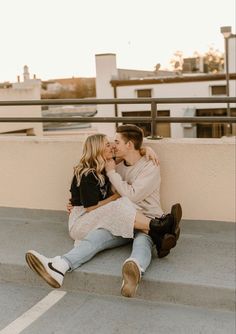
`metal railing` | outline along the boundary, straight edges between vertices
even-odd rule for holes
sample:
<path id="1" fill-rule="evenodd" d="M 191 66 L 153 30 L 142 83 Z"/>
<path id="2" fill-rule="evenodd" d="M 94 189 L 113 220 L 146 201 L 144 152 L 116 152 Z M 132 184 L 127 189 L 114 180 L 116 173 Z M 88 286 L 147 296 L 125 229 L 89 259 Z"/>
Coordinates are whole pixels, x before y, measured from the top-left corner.
<path id="1" fill-rule="evenodd" d="M 236 123 L 236 117 L 222 116 L 224 117 L 212 116 L 200 117 L 196 116 L 190 117 L 168 117 L 158 116 L 157 105 L 164 104 L 173 104 L 212 103 L 236 103 L 236 97 L 205 97 L 201 98 L 127 98 L 105 99 L 56 99 L 34 100 L 8 101 L 0 101 L 0 106 L 14 106 L 59 105 L 108 105 L 131 104 L 150 104 L 151 108 L 151 116 L 141 117 L 138 116 L 134 117 L 125 116 L 127 117 L 62 117 L 0 117 L 0 122 L 11 123 L 25 123 L 29 122 L 36 123 L 52 122 L 88 123 L 86 122 L 95 123 L 118 123 L 122 122 L 131 123 L 151 123 L 151 138 L 153 139 L 158 138 L 156 131 L 156 123 L 225 123 L 229 124 Z"/>

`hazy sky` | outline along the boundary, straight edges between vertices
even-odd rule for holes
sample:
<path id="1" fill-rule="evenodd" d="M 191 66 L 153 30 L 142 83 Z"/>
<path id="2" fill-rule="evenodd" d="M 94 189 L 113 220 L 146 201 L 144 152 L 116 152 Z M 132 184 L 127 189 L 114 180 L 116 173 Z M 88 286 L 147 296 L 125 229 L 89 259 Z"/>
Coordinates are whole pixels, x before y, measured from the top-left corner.
<path id="1" fill-rule="evenodd" d="M 31 73 L 44 80 L 53 78 L 79 76 L 95 76 L 95 53 L 117 53 L 117 66 L 121 68 L 153 70 L 156 63 L 161 63 L 162 67 L 169 67 L 169 61 L 176 50 L 184 51 L 184 56 L 191 56 L 194 51 L 205 52 L 211 46 L 224 52 L 224 43 L 220 30 L 221 26 L 232 26 L 232 32 L 235 33 L 235 0 L 76 0 L 0 0 L 0 29 L 1 33 L 0 48 L 0 82 L 7 81 L 16 81 L 17 75 L 22 74 L 24 64 L 28 64 Z"/>

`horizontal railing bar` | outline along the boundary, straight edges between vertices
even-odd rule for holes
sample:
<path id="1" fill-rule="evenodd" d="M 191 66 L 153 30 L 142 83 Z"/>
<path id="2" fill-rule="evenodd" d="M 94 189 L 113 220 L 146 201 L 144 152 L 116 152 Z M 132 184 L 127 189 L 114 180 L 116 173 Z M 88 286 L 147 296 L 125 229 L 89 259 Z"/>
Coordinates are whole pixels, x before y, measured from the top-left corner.
<path id="1" fill-rule="evenodd" d="M 73 118 L 67 117 L 23 117 L 1 117 L 0 122 L 7 123 L 26 123 L 30 122 L 34 123 L 38 123 L 42 122 L 43 123 L 47 122 L 56 123 L 89 123 L 87 122 L 94 123 L 117 123 L 121 122 L 130 123 L 130 122 L 135 123 L 141 123 L 139 122 L 150 123 L 151 121 L 151 117 L 71 117 Z M 236 123 L 236 117 L 228 117 L 223 117 L 158 117 L 154 120 L 158 123 L 162 122 L 163 123 L 208 123 L 206 122 L 213 123 Z"/>
<path id="2" fill-rule="evenodd" d="M 83 105 L 116 104 L 151 104 L 152 101 L 158 104 L 177 104 L 200 103 L 236 103 L 236 97 L 198 97 L 196 98 L 137 98 L 128 98 L 106 99 L 52 99 L 38 100 L 4 101 L 0 101 L 0 106 L 22 106 L 43 105 Z"/>
<path id="3" fill-rule="evenodd" d="M 220 117 L 196 117 L 167 117 L 161 116 L 156 118 L 156 122 L 159 123 L 203 123 L 209 122 L 210 123 L 236 123 L 236 117 L 226 117 L 228 116 Z"/>
<path id="4" fill-rule="evenodd" d="M 150 117 L 139 117 L 141 118 L 133 117 L 70 117 L 52 117 L 19 117 L 10 117 L 6 118 L 4 117 L 0 118 L 0 122 L 38 122 L 50 122 L 55 123 L 59 122 L 62 123 L 75 123 L 79 122 L 84 123 L 90 122 L 91 123 L 103 123 L 126 122 L 134 122 L 139 123 L 141 122 L 150 123 Z"/>

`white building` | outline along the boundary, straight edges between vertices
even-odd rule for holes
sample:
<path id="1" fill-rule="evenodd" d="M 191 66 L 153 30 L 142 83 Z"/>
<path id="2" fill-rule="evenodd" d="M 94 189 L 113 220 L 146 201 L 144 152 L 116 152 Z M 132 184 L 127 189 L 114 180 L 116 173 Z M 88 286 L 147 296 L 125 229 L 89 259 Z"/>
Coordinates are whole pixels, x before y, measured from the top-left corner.
<path id="1" fill-rule="evenodd" d="M 173 73 L 164 73 L 118 69 L 116 63 L 116 54 L 100 54 L 96 55 L 96 90 L 98 99 L 107 98 L 130 98 L 145 97 L 162 98 L 201 97 L 226 96 L 226 77 L 225 73 L 211 74 L 202 73 L 181 75 L 173 75 Z M 183 124 L 175 123 L 165 123 L 157 125 L 158 134 L 168 137 L 222 137 L 225 133 L 225 126 L 221 124 L 201 124 L 197 125 L 184 123 Z M 188 116 L 222 116 L 226 115 L 226 104 L 200 104 L 194 103 L 190 105 L 182 104 L 164 104 L 157 107 L 159 116 L 171 116 L 175 117 Z M 235 49 L 236 35 L 231 35 L 229 39 L 229 50 L 230 96 L 235 96 L 236 88 L 236 54 Z M 117 112 L 118 116 L 145 116 L 150 115 L 150 105 L 137 104 L 137 105 L 127 104 L 129 105 L 117 105 Z M 97 117 L 110 117 L 115 116 L 115 106 L 111 105 L 97 105 Z M 115 130 L 115 125 L 108 123 L 104 124 L 98 124 L 99 131 L 113 135 Z M 230 104 L 231 115 L 236 117 L 236 104 Z M 146 134 L 148 134 L 150 125 L 146 125 Z M 233 134 L 236 134 L 235 124 L 233 124 Z"/>
<path id="2" fill-rule="evenodd" d="M 11 85 L 0 87 L 0 101 L 37 100 L 41 99 L 41 80 L 34 78 L 30 80 L 30 75 L 27 66 L 24 66 L 23 81 L 21 82 L 18 76 L 18 82 Z M 21 133 L 25 133 L 28 135 L 35 135 L 39 136 L 43 135 L 42 123 L 0 123 L 0 134 Z M 0 117 L 41 117 L 41 106 L 0 106 Z"/>

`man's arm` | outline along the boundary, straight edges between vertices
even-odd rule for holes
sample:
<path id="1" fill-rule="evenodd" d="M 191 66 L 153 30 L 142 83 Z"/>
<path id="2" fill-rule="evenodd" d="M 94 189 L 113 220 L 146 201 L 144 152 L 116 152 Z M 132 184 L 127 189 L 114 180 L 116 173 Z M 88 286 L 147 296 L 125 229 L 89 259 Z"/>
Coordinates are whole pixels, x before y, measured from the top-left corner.
<path id="1" fill-rule="evenodd" d="M 118 193 L 114 193 L 114 194 L 107 198 L 107 199 L 100 201 L 95 205 L 88 207 L 85 208 L 86 212 L 89 212 L 109 203 L 112 201 L 113 201 L 121 197 Z M 69 201 L 66 207 L 67 207 L 67 212 L 70 214 L 73 208 L 73 204 L 72 206 L 70 199 Z"/>
<path id="2" fill-rule="evenodd" d="M 86 212 L 89 212 L 94 210 L 111 202 L 121 197 L 118 193 L 116 193 L 107 198 L 103 200 L 98 202 L 96 205 L 85 208 Z"/>
<path id="3" fill-rule="evenodd" d="M 145 147 L 141 147 L 139 151 L 140 151 L 141 156 L 145 156 L 147 160 L 151 160 L 154 164 L 158 166 L 159 164 L 159 160 L 157 155 L 153 149 L 151 147 L 147 146 Z M 115 163 L 118 164 L 122 161 L 124 160 L 120 158 L 115 158 Z"/>
<path id="4" fill-rule="evenodd" d="M 136 203 L 144 199 L 148 196 L 156 189 L 160 186 L 160 171 L 158 167 L 150 163 L 147 163 L 142 170 L 139 175 L 133 183 L 134 184 L 130 184 L 126 181 L 122 180 L 121 176 L 116 172 L 114 168 L 106 168 L 107 172 L 107 177 L 108 175 L 110 181 L 115 188 L 118 193 L 122 196 L 127 196 L 131 201 Z"/>

